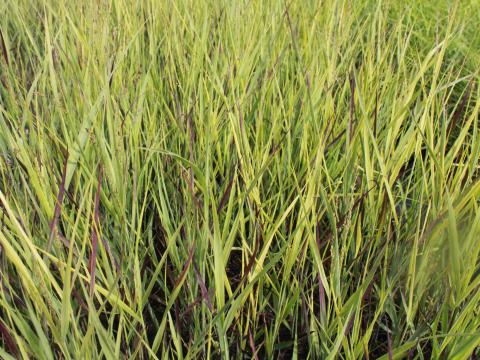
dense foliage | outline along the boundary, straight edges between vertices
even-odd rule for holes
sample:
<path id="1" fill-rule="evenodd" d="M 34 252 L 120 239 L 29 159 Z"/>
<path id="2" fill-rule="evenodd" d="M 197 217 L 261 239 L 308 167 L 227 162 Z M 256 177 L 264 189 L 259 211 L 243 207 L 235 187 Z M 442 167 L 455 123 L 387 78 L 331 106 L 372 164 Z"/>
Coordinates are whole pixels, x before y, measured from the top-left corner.
<path id="1" fill-rule="evenodd" d="M 234 1 L 194 0 L 4 0 L 0 2 L 0 324 L 0 358 L 55 359 L 253 358 L 368 359 L 432 358 L 467 359 L 480 355 L 480 116 L 480 4 L 478 0 L 371 0 Z"/>

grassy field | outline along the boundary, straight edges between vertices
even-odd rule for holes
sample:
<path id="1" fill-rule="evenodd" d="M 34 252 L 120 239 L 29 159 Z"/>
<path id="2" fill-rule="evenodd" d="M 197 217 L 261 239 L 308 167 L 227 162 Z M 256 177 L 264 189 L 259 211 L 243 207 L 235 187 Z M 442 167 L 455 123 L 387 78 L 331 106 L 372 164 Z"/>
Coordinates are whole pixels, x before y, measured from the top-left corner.
<path id="1" fill-rule="evenodd" d="M 480 4 L 479 0 L 354 0 L 227 0 L 81 0 L 2 0 L 0 4 L 0 359 L 7 359 L 378 359 L 476 359 L 480 354 Z"/>

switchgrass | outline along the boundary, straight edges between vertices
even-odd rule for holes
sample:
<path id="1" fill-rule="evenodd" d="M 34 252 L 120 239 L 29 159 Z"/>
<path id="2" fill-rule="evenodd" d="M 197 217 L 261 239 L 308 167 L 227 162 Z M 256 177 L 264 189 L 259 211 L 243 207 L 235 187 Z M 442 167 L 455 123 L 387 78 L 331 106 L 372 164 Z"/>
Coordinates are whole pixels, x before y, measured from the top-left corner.
<path id="1" fill-rule="evenodd" d="M 7 0 L 0 3 L 0 305 L 0 358 L 76 359 L 245 358 L 375 359 L 426 358 L 467 359 L 480 353 L 480 136 L 479 127 L 480 5 L 477 0 L 365 1 L 330 0 L 318 1 L 192 1 L 120 0 L 102 1 Z"/>

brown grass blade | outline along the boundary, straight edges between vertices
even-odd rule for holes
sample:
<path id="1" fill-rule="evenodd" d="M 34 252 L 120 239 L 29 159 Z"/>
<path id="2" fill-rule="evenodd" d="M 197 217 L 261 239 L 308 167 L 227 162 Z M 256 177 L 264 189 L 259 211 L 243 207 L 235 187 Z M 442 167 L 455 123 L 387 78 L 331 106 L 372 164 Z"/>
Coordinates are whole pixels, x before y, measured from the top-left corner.
<path id="1" fill-rule="evenodd" d="M 393 360 L 392 342 L 391 335 L 390 336 L 390 331 L 387 331 L 387 338 L 388 354 L 388 358 L 389 360 Z"/>
<path id="2" fill-rule="evenodd" d="M 8 53 L 7 50 L 3 34 L 0 28 L 0 39 L 2 54 L 5 61 L 7 65 L 8 66 L 10 62 L 9 61 Z"/>
<path id="3" fill-rule="evenodd" d="M 181 273 L 179 275 L 174 285 L 174 289 L 176 289 L 181 282 L 182 280 L 185 276 L 192 262 L 194 253 L 195 246 L 195 242 L 193 242 L 191 248 L 190 247 L 188 258 Z"/>
<path id="4" fill-rule="evenodd" d="M 447 138 L 448 138 L 450 134 L 456 127 L 459 121 L 463 116 L 465 112 L 465 109 L 466 105 L 471 93 L 473 83 L 471 80 L 468 84 L 459 106 L 456 110 L 448 127 L 447 132 Z"/>
<path id="5" fill-rule="evenodd" d="M 3 322 L 1 318 L 0 320 L 0 332 L 2 336 L 6 349 L 9 353 L 18 358 L 19 354 L 18 348 L 15 341 L 11 335 L 8 329 Z"/>
<path id="6" fill-rule="evenodd" d="M 252 355 L 253 359 L 258 360 L 259 360 L 257 353 L 257 352 L 254 341 L 251 331 L 249 329 L 249 344 L 252 351 Z"/>
<path id="7" fill-rule="evenodd" d="M 220 213 L 224 206 L 227 200 L 229 199 L 231 191 L 234 181 L 235 176 L 235 171 L 233 171 L 230 178 L 229 182 L 225 191 L 223 195 L 217 208 L 217 213 Z"/>
<path id="8" fill-rule="evenodd" d="M 351 96 L 350 101 L 350 114 L 348 126 L 348 133 L 350 141 L 351 141 L 353 133 L 353 126 L 355 114 L 355 90 L 356 86 L 355 79 L 353 73 L 352 73 L 349 81 L 350 85 Z"/>
<path id="9" fill-rule="evenodd" d="M 99 205 L 101 188 L 102 174 L 102 170 L 100 167 L 98 180 L 97 189 L 94 202 L 94 212 L 93 227 L 91 236 L 92 244 L 92 248 L 90 256 L 90 291 L 90 296 L 93 296 L 94 285 L 95 281 L 96 262 L 98 247 L 98 241 L 100 225 L 99 216 Z"/>
<path id="10" fill-rule="evenodd" d="M 213 308 L 210 300 L 207 288 L 204 282 L 198 269 L 198 267 L 195 261 L 193 261 L 195 276 L 199 285 L 201 291 L 202 297 L 211 313 L 212 311 L 213 313 Z"/>

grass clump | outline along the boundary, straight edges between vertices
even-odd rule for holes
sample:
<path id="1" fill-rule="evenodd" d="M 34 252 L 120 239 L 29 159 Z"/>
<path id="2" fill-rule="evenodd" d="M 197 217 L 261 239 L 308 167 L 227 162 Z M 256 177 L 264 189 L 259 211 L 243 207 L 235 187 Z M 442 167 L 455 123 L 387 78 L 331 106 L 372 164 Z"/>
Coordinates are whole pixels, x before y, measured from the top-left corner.
<path id="1" fill-rule="evenodd" d="M 375 359 L 476 358 L 480 344 L 480 222 L 479 41 L 480 6 L 477 1 L 358 1 L 336 0 L 290 2 L 278 1 L 164 1 L 102 0 L 96 1 L 8 0 L 0 3 L 0 204 L 0 357 L 52 359 L 243 358 Z"/>

